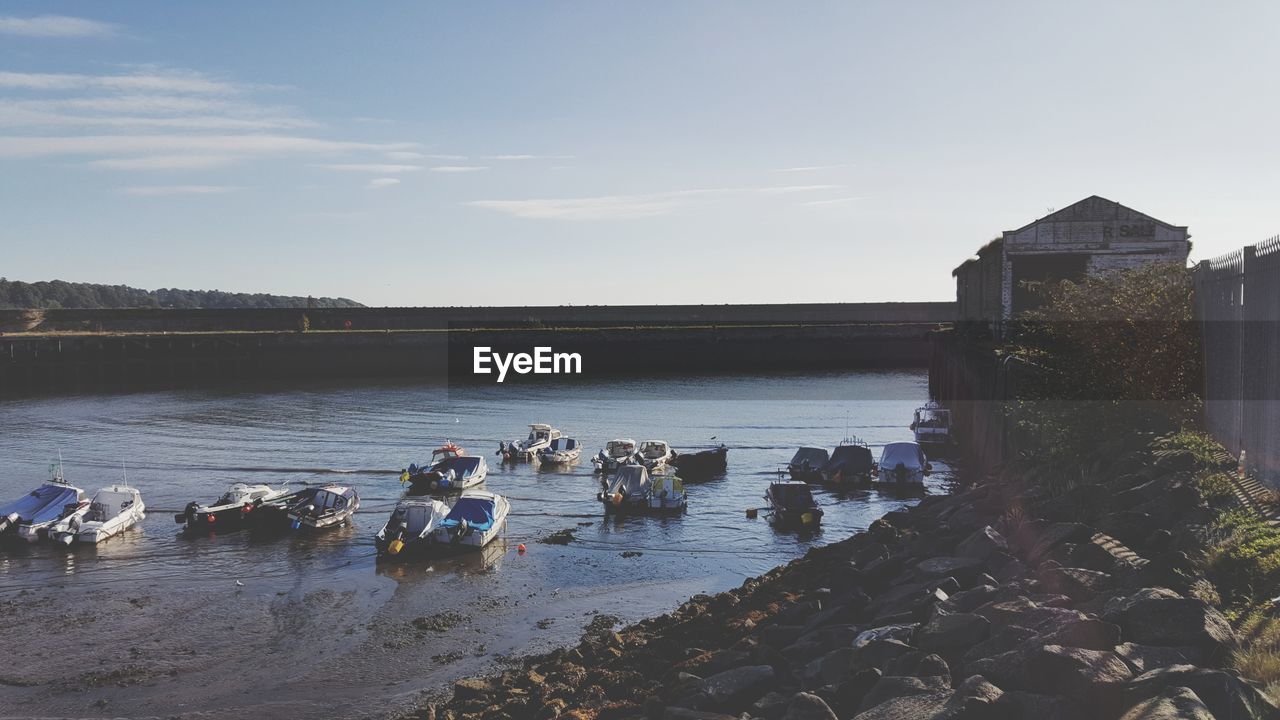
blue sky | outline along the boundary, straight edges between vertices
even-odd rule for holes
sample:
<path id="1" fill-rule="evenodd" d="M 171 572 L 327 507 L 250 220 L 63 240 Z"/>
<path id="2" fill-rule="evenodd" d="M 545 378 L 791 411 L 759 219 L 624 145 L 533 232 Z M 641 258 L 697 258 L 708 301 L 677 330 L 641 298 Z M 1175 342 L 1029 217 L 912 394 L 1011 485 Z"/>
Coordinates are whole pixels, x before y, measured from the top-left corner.
<path id="1" fill-rule="evenodd" d="M 418 305 L 800 302 L 952 299 L 951 269 L 992 236 L 1095 193 L 1191 229 L 1198 260 L 1280 233 L 1276 72 L 1280 50 L 1272 35 L 1280 14 L 1275 3 L 767 3 L 745 2 L 271 3 L 9 2 L 0 6 L 0 270 L 6 277 L 351 297 L 369 304 Z"/>

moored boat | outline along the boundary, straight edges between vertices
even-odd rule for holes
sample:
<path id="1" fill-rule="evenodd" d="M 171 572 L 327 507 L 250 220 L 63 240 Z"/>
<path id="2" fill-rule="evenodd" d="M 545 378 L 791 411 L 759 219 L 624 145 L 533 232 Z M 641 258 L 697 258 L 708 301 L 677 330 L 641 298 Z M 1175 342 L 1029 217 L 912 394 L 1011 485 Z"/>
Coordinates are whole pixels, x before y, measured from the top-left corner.
<path id="1" fill-rule="evenodd" d="M 409 497 L 398 502 L 387 523 L 375 536 L 374 541 L 379 555 L 396 555 L 405 556 L 425 551 L 435 542 L 434 533 L 439 524 L 448 514 L 451 508 L 442 501 L 429 498 Z"/>
<path id="2" fill-rule="evenodd" d="M 648 469 L 641 465 L 633 464 L 618 467 L 612 478 L 602 479 L 602 490 L 597 495 L 597 499 L 602 503 L 605 514 L 625 514 L 644 513 L 650 511 L 650 500 L 652 485 Z"/>
<path id="3" fill-rule="evenodd" d="M 894 442 L 884 446 L 878 466 L 875 483 L 883 486 L 906 487 L 923 487 L 923 479 L 932 469 L 920 444 L 913 442 Z"/>
<path id="4" fill-rule="evenodd" d="M 534 460 L 538 458 L 538 453 L 548 447 L 554 439 L 561 437 L 561 431 L 547 424 L 539 423 L 530 424 L 530 432 L 527 438 L 522 441 L 501 442 L 497 453 L 506 461 L 513 462 Z"/>
<path id="5" fill-rule="evenodd" d="M 338 485 L 325 485 L 327 486 L 307 488 L 294 495 L 286 513 L 291 527 L 295 529 L 324 529 L 338 526 L 349 520 L 359 508 L 360 502 L 358 494 L 353 487 Z"/>
<path id="6" fill-rule="evenodd" d="M 684 512 L 687 508 L 687 499 L 682 478 L 669 474 L 659 474 L 651 477 L 651 485 L 649 493 L 649 511 L 657 513 Z"/>
<path id="7" fill-rule="evenodd" d="M 792 525 L 806 527 L 813 527 L 819 524 L 824 513 L 814 499 L 807 483 L 794 481 L 772 482 L 765 494 L 770 519 L 777 525 Z"/>
<path id="8" fill-rule="evenodd" d="M 509 501 L 504 497 L 488 491 L 470 490 L 462 494 L 444 518 L 437 523 L 433 533 L 434 542 L 439 548 L 478 549 L 488 544 L 502 533 L 510 508 Z"/>
<path id="9" fill-rule="evenodd" d="M 562 436 L 552 440 L 549 446 L 539 453 L 541 462 L 551 464 L 571 464 L 579 459 L 581 452 L 581 447 L 576 439 Z"/>
<path id="10" fill-rule="evenodd" d="M 669 463 L 680 472 L 681 476 L 692 481 L 705 479 L 726 473 L 727 467 L 727 447 L 722 444 L 718 447 L 694 452 L 674 452 Z"/>
<path id="11" fill-rule="evenodd" d="M 49 529 L 59 521 L 76 512 L 79 508 L 87 506 L 87 501 L 82 490 L 67 483 L 62 475 L 61 460 L 51 467 L 51 479 L 19 500 L 0 508 L 0 535 L 10 532 L 29 542 L 34 542 L 48 535 Z"/>
<path id="12" fill-rule="evenodd" d="M 652 472 L 661 470 L 671 460 L 673 453 L 667 441 L 657 440 L 648 440 L 640 443 L 636 456 L 637 460 Z"/>
<path id="13" fill-rule="evenodd" d="M 400 476 L 401 481 L 409 484 L 414 492 L 456 492 L 478 485 L 484 481 L 487 475 L 488 467 L 483 457 L 467 455 L 465 450 L 452 442 L 447 442 L 442 446 L 433 451 L 431 466 L 419 466 L 411 464 Z"/>
<path id="14" fill-rule="evenodd" d="M 871 450 L 864 444 L 855 440 L 849 440 L 834 448 L 830 457 L 821 467 L 821 481 L 825 484 L 837 486 L 846 486 L 870 482 L 875 463 Z"/>
<path id="15" fill-rule="evenodd" d="M 605 446 L 592 460 L 597 472 L 610 473 L 614 472 L 621 466 L 635 462 L 637 446 L 635 440 L 622 438 L 608 441 Z"/>
<path id="16" fill-rule="evenodd" d="M 185 530 L 192 532 L 208 532 L 238 528 L 259 516 L 264 506 L 274 508 L 291 494 L 287 488 L 274 488 L 264 484 L 232 483 L 224 494 L 212 503 L 203 505 L 195 501 L 188 503 L 183 512 L 174 515 L 175 522 L 186 526 Z"/>
<path id="17" fill-rule="evenodd" d="M 822 468 L 830 458 L 828 451 L 822 448 L 810 447 L 800 447 L 786 466 L 786 470 L 789 476 L 793 481 L 804 482 L 812 482 L 816 483 L 822 480 Z"/>
<path id="18" fill-rule="evenodd" d="M 48 536 L 51 540 L 65 544 L 78 543 L 95 544 L 126 531 L 145 519 L 145 507 L 138 489 L 123 484 L 119 484 L 100 489 L 89 504 L 59 521 L 48 529 Z"/>
<path id="19" fill-rule="evenodd" d="M 943 407 L 935 401 L 931 401 L 924 406 L 915 410 L 912 423 L 909 427 L 913 430 L 916 443 L 940 446 L 949 445 L 952 441 L 952 418 L 950 410 Z"/>

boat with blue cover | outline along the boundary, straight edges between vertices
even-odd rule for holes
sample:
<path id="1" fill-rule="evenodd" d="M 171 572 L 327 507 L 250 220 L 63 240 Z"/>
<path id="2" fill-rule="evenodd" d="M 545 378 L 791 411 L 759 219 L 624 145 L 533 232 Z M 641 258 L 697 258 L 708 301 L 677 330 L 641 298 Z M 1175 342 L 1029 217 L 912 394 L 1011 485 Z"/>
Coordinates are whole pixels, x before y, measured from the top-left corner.
<path id="1" fill-rule="evenodd" d="M 478 485 L 484 481 L 487 475 L 488 467 L 484 458 L 480 456 L 467 455 L 463 448 L 449 441 L 432 452 L 432 463 L 428 466 L 419 466 L 412 464 L 401 473 L 400 482 L 410 484 L 412 492 L 444 493 L 461 491 Z"/>
<path id="2" fill-rule="evenodd" d="M 822 467 L 831 459 L 828 451 L 822 448 L 810 447 L 800 447 L 785 468 L 789 476 L 793 481 L 804 482 L 820 482 L 822 478 Z"/>
<path id="3" fill-rule="evenodd" d="M 488 491 L 469 490 L 463 492 L 445 517 L 437 523 L 432 535 L 437 547 L 444 549 L 448 548 L 461 549 L 482 548 L 503 532 L 510 507 L 508 500 L 504 497 Z"/>
<path id="4" fill-rule="evenodd" d="M 18 500 L 0 508 L 0 536 L 12 533 L 23 539 L 32 542 L 47 536 L 48 529 L 62 519 L 69 516 L 88 504 L 82 490 L 67 483 L 63 477 L 60 460 L 51 467 L 51 479 Z"/>
<path id="5" fill-rule="evenodd" d="M 833 450 L 829 459 L 822 465 L 820 473 L 822 482 L 829 485 L 844 486 L 869 483 L 876 463 L 870 448 L 857 439 L 848 439 Z"/>
<path id="6" fill-rule="evenodd" d="M 374 540 L 379 555 L 406 556 L 417 554 L 427 551 L 435 543 L 434 532 L 450 511 L 450 507 L 440 500 L 418 497 L 408 497 L 398 502 L 385 526 L 375 535 Z"/>
<path id="7" fill-rule="evenodd" d="M 549 446 L 538 453 L 542 463 L 566 465 L 577 461 L 581 453 L 581 447 L 576 439 L 562 436 L 552 440 Z"/>

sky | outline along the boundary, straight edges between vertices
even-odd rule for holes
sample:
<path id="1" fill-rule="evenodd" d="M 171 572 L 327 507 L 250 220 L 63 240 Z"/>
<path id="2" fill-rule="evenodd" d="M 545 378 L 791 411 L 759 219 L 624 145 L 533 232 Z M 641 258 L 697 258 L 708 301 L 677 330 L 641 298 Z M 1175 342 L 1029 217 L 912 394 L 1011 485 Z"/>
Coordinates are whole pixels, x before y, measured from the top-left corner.
<path id="1" fill-rule="evenodd" d="M 1191 231 L 1196 261 L 1280 234 L 1280 103 L 1278 3 L 1128 2 L 568 2 L 71 2 L 0 1 L 0 277 L 351 298 L 374 306 L 908 301 L 954 299 L 952 269 L 990 238 L 1096 193 Z"/>

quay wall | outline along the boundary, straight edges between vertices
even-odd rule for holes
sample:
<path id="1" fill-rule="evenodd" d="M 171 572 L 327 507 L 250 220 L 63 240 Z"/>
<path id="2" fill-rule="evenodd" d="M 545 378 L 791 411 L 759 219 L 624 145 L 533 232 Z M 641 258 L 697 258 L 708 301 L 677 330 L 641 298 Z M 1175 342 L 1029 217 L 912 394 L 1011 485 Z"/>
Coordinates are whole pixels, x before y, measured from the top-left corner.
<path id="1" fill-rule="evenodd" d="M 953 433 L 967 468 L 981 473 L 990 471 L 1014 455 L 1015 433 L 1008 411 L 1010 402 L 1016 399 L 1018 379 L 1026 368 L 1013 358 L 1000 358 L 991 342 L 980 340 L 980 324 L 959 324 L 949 329 L 930 333 L 929 388 L 931 398 L 952 409 Z"/>

